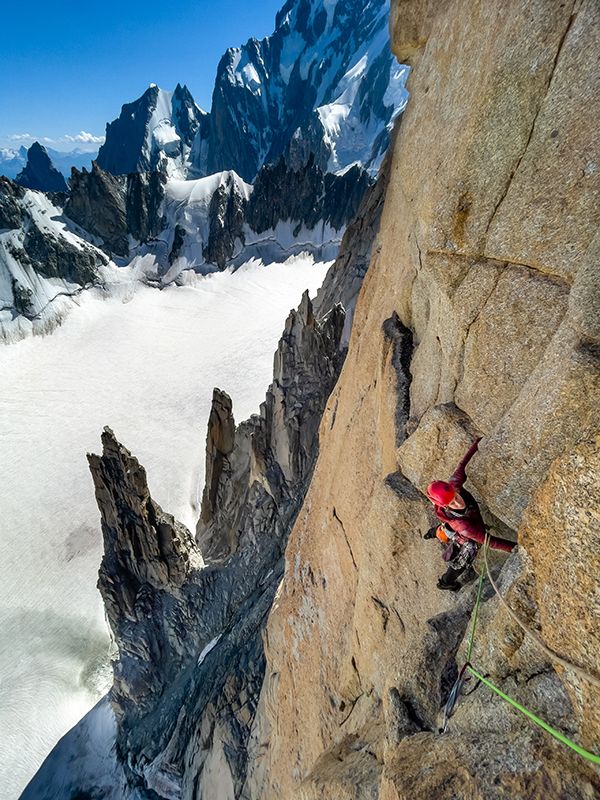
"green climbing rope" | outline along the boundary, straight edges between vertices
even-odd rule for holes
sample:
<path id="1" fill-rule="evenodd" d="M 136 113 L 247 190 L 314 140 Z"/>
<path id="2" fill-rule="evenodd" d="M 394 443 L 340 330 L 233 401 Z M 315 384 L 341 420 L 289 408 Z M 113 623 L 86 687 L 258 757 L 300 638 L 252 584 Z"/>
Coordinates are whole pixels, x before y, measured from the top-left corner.
<path id="1" fill-rule="evenodd" d="M 480 575 L 476 601 L 473 614 L 473 620 L 467 653 L 466 660 L 468 663 L 470 660 L 474 643 L 474 639 L 482 593 L 482 589 L 486 571 L 482 570 Z M 488 547 L 488 537 L 486 534 L 486 538 L 484 548 Z"/>
<path id="2" fill-rule="evenodd" d="M 502 691 L 469 664 L 466 669 L 480 681 L 486 685 L 499 696 L 560 742 L 569 747 L 581 756 L 596 765 L 600 765 L 600 757 L 586 750 L 575 743 L 563 734 L 555 729 L 533 713 Z"/>
<path id="3" fill-rule="evenodd" d="M 489 680 L 477 671 L 470 663 L 482 594 L 483 581 L 487 573 L 497 594 L 499 593 L 491 577 L 487 560 L 487 550 L 489 546 L 489 534 L 486 534 L 483 550 L 485 569 L 481 571 L 473 617 L 473 622 L 467 651 L 466 668 L 473 676 L 533 722 L 556 739 L 573 750 L 585 759 L 596 765 L 600 765 L 600 757 L 588 751 L 581 747 L 502 691 Z"/>

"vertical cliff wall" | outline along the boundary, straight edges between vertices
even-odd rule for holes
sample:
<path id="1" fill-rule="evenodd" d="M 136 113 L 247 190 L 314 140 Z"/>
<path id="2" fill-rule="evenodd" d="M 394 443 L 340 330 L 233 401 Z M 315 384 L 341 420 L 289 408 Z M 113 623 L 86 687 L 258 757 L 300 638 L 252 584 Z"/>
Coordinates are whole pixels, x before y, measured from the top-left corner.
<path id="1" fill-rule="evenodd" d="M 539 730 L 482 686 L 463 699 L 444 736 L 439 735 L 440 710 L 465 655 L 464 637 L 476 597 L 474 579 L 455 595 L 434 588 L 443 564 L 436 544 L 420 538 L 432 520 L 423 492 L 428 481 L 448 475 L 474 435 L 484 439 L 469 469 L 469 488 L 480 501 L 488 522 L 502 534 L 519 540 L 512 556 L 495 556 L 493 566 L 506 599 L 546 644 L 589 673 L 598 676 L 600 531 L 599 506 L 600 281 L 597 262 L 600 183 L 597 72 L 600 12 L 597 2 L 454 0 L 445 4 L 400 0 L 392 4 L 391 25 L 396 56 L 414 67 L 409 83 L 411 97 L 395 143 L 378 244 L 357 303 L 348 355 L 339 381 L 329 400 L 320 429 L 320 452 L 311 486 L 288 543 L 285 570 L 264 635 L 267 671 L 249 745 L 251 763 L 244 798 L 382 798 L 593 798 L 600 790 L 597 773 L 583 759 Z M 556 664 L 513 622 L 490 588 L 486 588 L 472 660 L 502 688 L 588 749 L 600 749 L 599 690 L 579 673 Z"/>

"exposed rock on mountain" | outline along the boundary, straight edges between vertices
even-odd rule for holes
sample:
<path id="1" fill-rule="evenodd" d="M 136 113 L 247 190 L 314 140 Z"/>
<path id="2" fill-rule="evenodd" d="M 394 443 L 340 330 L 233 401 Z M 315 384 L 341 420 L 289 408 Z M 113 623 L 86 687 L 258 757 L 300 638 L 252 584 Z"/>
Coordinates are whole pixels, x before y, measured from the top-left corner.
<path id="1" fill-rule="evenodd" d="M 126 210 L 127 228 L 131 236 L 138 242 L 145 242 L 158 236 L 164 226 L 164 220 L 162 214 L 162 207 L 165 191 L 166 178 L 164 172 L 157 171 L 149 173 L 134 173 L 127 176 Z"/>
<path id="2" fill-rule="evenodd" d="M 172 280 L 185 269 L 206 269 L 205 265 L 215 264 L 221 269 L 229 265 L 236 266 L 254 256 L 268 263 L 294 253 L 309 250 L 322 259 L 335 258 L 346 225 L 352 219 L 371 180 L 366 171 L 356 165 L 343 175 L 324 174 L 311 157 L 308 163 L 294 171 L 281 158 L 276 165 L 262 167 L 254 185 L 246 184 L 235 172 L 224 172 L 194 181 L 170 181 L 165 188 L 164 214 L 166 226 L 155 252 L 165 273 L 163 280 Z M 167 259 L 163 258 L 165 246 L 169 254 Z"/>
<path id="3" fill-rule="evenodd" d="M 67 185 L 63 176 L 52 163 L 45 148 L 35 141 L 27 151 L 27 163 L 20 173 L 15 177 L 15 182 L 24 187 L 47 192 L 63 192 L 67 190 Z"/>
<path id="4" fill-rule="evenodd" d="M 10 230 L 19 228 L 24 220 L 25 213 L 22 201 L 25 196 L 25 189 L 17 184 L 3 177 L 0 177 L 0 229 Z"/>
<path id="5" fill-rule="evenodd" d="M 91 171 L 72 169 L 71 191 L 64 213 L 89 233 L 100 238 L 107 253 L 127 257 L 130 252 L 129 236 L 138 242 L 144 242 L 160 233 L 163 226 L 161 207 L 166 179 L 163 173 L 133 173 L 127 176 L 115 176 L 102 169 L 94 161 Z"/>
<path id="6" fill-rule="evenodd" d="M 236 796 L 245 796 L 249 737 L 264 673 L 262 630 L 283 570 L 282 551 L 309 481 L 317 450 L 317 431 L 325 401 L 341 368 L 345 350 L 340 341 L 345 316 L 339 307 L 330 307 L 318 323 L 306 294 L 298 311 L 291 313 L 276 355 L 274 379 L 260 413 L 235 427 L 230 397 L 215 389 L 207 436 L 206 480 L 197 539 L 207 565 L 201 572 L 191 569 L 188 582 L 177 591 L 152 590 L 152 607 L 161 611 L 151 618 L 135 611 L 136 625 L 114 605 L 119 588 L 138 584 L 141 567 L 129 565 L 130 544 L 123 544 L 123 558 L 111 545 L 126 533 L 123 527 L 109 537 L 104 577 L 115 638 L 124 637 L 124 652 L 136 660 L 130 674 L 140 678 L 131 690 L 120 667 L 112 696 L 119 719 L 119 751 L 124 759 L 114 772 L 128 771 L 138 797 L 147 796 L 140 786 L 150 787 L 162 797 L 189 796 L 198 791 L 212 797 L 229 790 Z M 104 438 L 108 454 L 102 474 L 111 476 L 113 502 L 105 497 L 106 482 L 101 478 L 101 503 L 108 508 L 138 508 L 134 529 L 139 535 L 140 521 L 149 526 L 148 537 L 154 542 L 156 528 L 135 497 L 128 499 L 124 488 L 133 482 L 144 487 L 137 496 L 146 497 L 145 481 L 138 463 L 106 431 Z M 331 267 L 338 276 L 343 263 L 354 277 L 376 234 L 376 224 L 355 227 L 344 236 L 338 261 Z M 28 789 L 35 794 L 65 753 L 79 753 L 77 728 L 56 748 Z M 94 775 L 80 774 L 77 785 L 82 792 L 94 789 Z M 151 628 L 164 613 L 168 638 Z M 180 653 L 196 649 L 190 668 L 184 666 Z M 162 698 L 157 696 L 168 672 L 172 677 Z M 174 642 L 166 643 L 175 625 L 179 626 Z M 116 531 L 113 512 L 108 513 L 110 530 Z M 366 198 L 358 215 L 370 214 Z M 253 745 L 252 758 L 263 748 L 260 743 Z M 178 622 L 193 614 L 193 620 L 181 626 Z M 186 637 L 185 645 L 176 642 L 179 635 Z M 160 647 L 147 645 L 160 639 Z M 125 796 L 120 787 L 114 796 Z M 144 508 L 154 508 L 149 499 Z"/>
<path id="7" fill-rule="evenodd" d="M 245 749 L 264 668 L 261 633 L 281 572 L 284 541 L 303 498 L 316 455 L 318 423 L 344 356 L 339 346 L 344 314 L 337 306 L 319 324 L 313 316 L 310 300 L 306 294 L 297 312 L 291 313 L 275 357 L 275 377 L 259 415 L 235 428 L 228 396 L 215 389 L 207 443 L 207 487 L 204 493 L 199 543 L 208 565 L 201 570 L 200 554 L 187 530 L 159 508 L 149 496 L 144 470 L 107 428 L 103 435 L 103 456 L 89 456 L 102 522 L 105 552 L 98 583 L 120 652 L 111 697 L 119 722 L 118 746 L 137 782 L 165 797 L 167 792 L 189 793 L 192 784 L 202 786 L 207 796 L 215 785 L 231 784 L 239 793 L 247 772 Z"/>
<path id="8" fill-rule="evenodd" d="M 343 245 L 337 258 L 327 274 L 322 286 L 319 290 L 315 304 L 317 314 L 321 314 L 336 302 L 341 302 L 346 312 L 346 318 L 344 339 L 347 344 L 349 336 L 357 297 L 372 256 L 372 250 L 379 227 L 387 185 L 389 181 L 391 164 L 391 149 L 384 160 L 377 179 L 366 191 L 358 211 L 347 227 Z"/>
<path id="9" fill-rule="evenodd" d="M 119 718 L 118 753 L 141 797 L 371 800 L 544 797 L 590 800 L 600 792 L 595 769 L 480 684 L 461 698 L 446 735 L 439 735 L 441 712 L 466 653 L 477 587 L 471 575 L 457 594 L 435 590 L 443 564 L 436 543 L 421 540 L 432 516 L 423 491 L 430 480 L 448 476 L 475 436 L 484 437 L 468 471 L 469 485 L 491 526 L 518 541 L 516 552 L 490 560 L 500 592 L 526 626 L 568 663 L 561 665 L 514 621 L 487 582 L 470 660 L 499 687 L 580 745 L 595 752 L 600 734 L 598 675 L 598 506 L 600 351 L 598 270 L 599 174 L 595 167 L 599 94 L 594 89 L 600 10 L 592 0 L 427 3 L 399 0 L 392 10 L 393 47 L 399 58 L 412 61 L 411 96 L 392 152 L 377 244 L 371 242 L 381 206 L 381 187 L 370 190 L 343 242 L 354 251 L 340 254 L 319 302 L 341 291 L 352 304 L 368 252 L 371 265 L 358 295 L 348 353 L 334 388 L 343 355 L 343 314 L 338 307 L 318 320 L 307 297 L 287 321 L 262 413 L 235 428 L 229 397 L 217 390 L 207 436 L 207 484 L 197 536 L 208 566 L 199 570 L 191 537 L 151 502 L 141 467 L 107 433 L 101 471 L 94 471 L 107 542 L 104 578 L 113 628 L 126 662 L 118 662 L 112 699 Z M 181 552 L 181 568 L 168 580 L 176 552 Z"/>
<path id="10" fill-rule="evenodd" d="M 232 168 L 246 180 L 252 181 L 262 165 L 274 161 L 291 146 L 294 166 L 305 163 L 311 153 L 323 171 L 338 171 L 358 161 L 375 173 L 386 148 L 393 120 L 406 101 L 404 89 L 405 70 L 396 64 L 390 52 L 387 26 L 388 4 L 383 0 L 355 0 L 349 3 L 323 3 L 318 0 L 288 0 L 278 14 L 274 34 L 262 40 L 251 39 L 244 47 L 227 50 L 218 67 L 210 120 L 207 163 L 208 172 Z"/>
<path id="11" fill-rule="evenodd" d="M 191 570 L 202 563 L 188 530 L 163 511 L 150 497 L 144 469 L 130 453 L 117 442 L 111 430 L 106 428 L 102 436 L 103 456 L 88 456 L 101 516 L 105 552 L 99 574 L 98 586 L 104 601 L 110 625 L 119 642 L 119 661 L 115 668 L 113 695 L 118 701 L 119 712 L 124 716 L 131 707 L 140 712 L 164 687 L 165 683 L 185 658 L 185 636 L 178 648 L 170 650 L 177 637 L 177 631 L 182 624 L 191 625 L 191 619 L 167 615 L 162 605 L 170 600 L 170 590 L 177 592 L 188 579 Z M 165 622 L 157 628 L 143 624 L 150 613 Z"/>
<path id="12" fill-rule="evenodd" d="M 204 258 L 207 262 L 216 264 L 222 270 L 234 255 L 236 248 L 236 242 L 243 245 L 245 241 L 244 228 L 247 194 L 235 178 L 234 174 L 230 173 L 226 181 L 219 184 L 211 198 L 208 211 L 209 217 L 209 226 L 208 241 L 202 252 Z"/>
<path id="13" fill-rule="evenodd" d="M 295 170 L 287 166 L 283 157 L 275 165 L 263 167 L 257 176 L 248 209 L 248 225 L 258 233 L 275 228 L 278 222 L 290 220 L 313 230 L 322 221 L 337 230 L 342 229 L 355 215 L 365 191 L 371 182 L 367 172 L 358 166 L 351 167 L 342 177 L 325 173 L 316 165 L 312 154 L 307 163 Z"/>
<path id="14" fill-rule="evenodd" d="M 129 253 L 127 233 L 126 194 L 124 180 L 103 170 L 94 161 L 91 171 L 73 169 L 71 176 L 71 193 L 65 208 L 65 214 L 89 233 L 100 238 L 108 251 L 123 257 Z"/>
<path id="15" fill-rule="evenodd" d="M 196 134 L 206 128 L 207 115 L 195 103 L 187 87 L 178 84 L 173 92 L 164 92 L 153 83 L 140 98 L 132 103 L 123 105 L 119 118 L 107 125 L 105 142 L 98 152 L 97 163 L 101 168 L 116 175 L 161 170 L 175 177 L 184 177 L 189 155 Z"/>

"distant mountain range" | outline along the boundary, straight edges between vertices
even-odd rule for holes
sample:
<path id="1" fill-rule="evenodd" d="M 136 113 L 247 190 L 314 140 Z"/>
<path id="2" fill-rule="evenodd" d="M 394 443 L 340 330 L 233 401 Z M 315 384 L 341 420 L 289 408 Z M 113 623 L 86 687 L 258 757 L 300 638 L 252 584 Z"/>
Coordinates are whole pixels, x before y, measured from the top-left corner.
<path id="1" fill-rule="evenodd" d="M 131 276 L 155 285 L 184 280 L 186 271 L 206 272 L 237 266 L 253 256 L 271 262 L 305 250 L 324 260 L 335 258 L 345 227 L 354 216 L 366 189 L 372 184 L 388 145 L 393 122 L 405 105 L 407 68 L 397 63 L 390 50 L 388 24 L 389 0 L 288 0 L 276 17 L 276 32 L 261 40 L 251 39 L 242 47 L 229 49 L 219 62 L 210 114 L 197 106 L 187 86 L 179 83 L 171 93 L 153 84 L 135 101 L 123 105 L 119 117 L 107 125 L 106 138 L 92 166 L 92 153 L 59 153 L 36 142 L 28 149 L 0 151 L 0 169 L 10 174 L 19 186 L 0 179 L 0 338 L 49 328 L 64 300 L 92 283 L 108 286 L 123 279 L 124 267 L 132 265 Z"/>
<path id="2" fill-rule="evenodd" d="M 71 167 L 79 169 L 91 167 L 92 160 L 96 158 L 98 151 L 84 151 L 77 149 L 68 152 L 58 151 L 49 147 L 45 147 L 54 167 L 67 179 L 71 176 Z M 13 179 L 26 167 L 28 148 L 22 146 L 16 149 L 8 148 L 0 148 L 0 175 Z"/>
<path id="3" fill-rule="evenodd" d="M 393 121 L 405 104 L 407 95 L 404 84 L 408 69 L 398 64 L 390 51 L 388 24 L 389 1 L 385 0 L 347 0 L 343 3 L 314 0 L 288 0 L 276 17 L 276 32 L 262 40 L 250 39 L 243 47 L 227 49 L 218 66 L 210 114 L 197 105 L 187 87 L 179 85 L 170 93 L 152 84 L 139 99 L 124 105 L 118 118 L 107 125 L 106 140 L 98 152 L 98 165 L 115 175 L 158 169 L 171 177 L 193 178 L 231 169 L 246 181 L 253 181 L 261 167 L 283 155 L 292 167 L 306 164 L 310 155 L 324 172 L 341 172 L 357 162 L 374 175 L 386 150 Z"/>

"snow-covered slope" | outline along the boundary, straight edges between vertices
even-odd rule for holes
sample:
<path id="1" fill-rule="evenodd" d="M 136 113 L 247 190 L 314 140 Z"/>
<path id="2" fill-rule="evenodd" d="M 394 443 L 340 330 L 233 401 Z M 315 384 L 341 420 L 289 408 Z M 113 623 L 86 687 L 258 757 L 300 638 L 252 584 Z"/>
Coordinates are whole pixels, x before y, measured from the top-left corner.
<path id="1" fill-rule="evenodd" d="M 75 296 L 86 286 L 105 281 L 116 269 L 99 249 L 84 238 L 86 234 L 75 226 L 43 193 L 25 189 L 0 177 L 0 339 L 13 340 L 31 332 L 40 333 L 51 329 L 64 314 Z"/>
<path id="2" fill-rule="evenodd" d="M 407 95 L 404 86 L 407 69 L 398 65 L 389 48 L 388 18 L 389 0 L 288 0 L 277 15 L 275 33 L 262 40 L 251 39 L 244 47 L 229 49 L 219 64 L 213 97 L 206 169 L 210 172 L 231 167 L 248 180 L 252 180 L 261 166 L 288 151 L 292 159 L 305 161 L 312 151 L 322 169 L 338 171 L 358 161 L 375 173 L 387 145 L 393 120 L 405 104 Z"/>
<path id="3" fill-rule="evenodd" d="M 173 92 L 164 91 L 152 83 L 141 97 L 132 103 L 123 105 L 119 118 L 106 126 L 106 141 L 99 150 L 97 161 L 102 168 L 117 175 L 159 169 L 176 178 L 184 177 L 187 171 L 190 152 L 196 134 L 205 127 L 207 114 L 197 106 L 186 86 L 177 85 Z"/>

